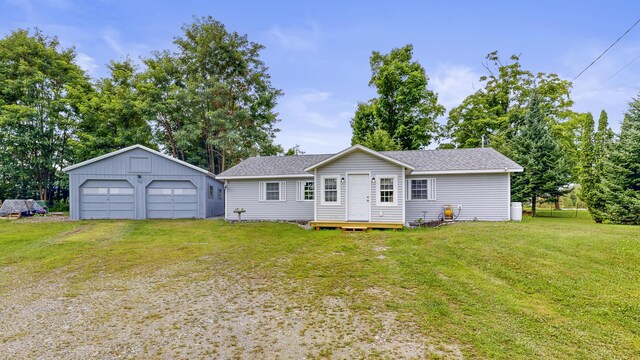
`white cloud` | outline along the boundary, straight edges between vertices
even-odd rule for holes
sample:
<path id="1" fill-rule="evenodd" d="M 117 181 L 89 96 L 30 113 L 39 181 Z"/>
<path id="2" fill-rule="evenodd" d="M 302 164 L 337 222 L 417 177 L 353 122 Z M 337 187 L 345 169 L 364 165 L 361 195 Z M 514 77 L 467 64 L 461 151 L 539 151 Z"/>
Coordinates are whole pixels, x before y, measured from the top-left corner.
<path id="1" fill-rule="evenodd" d="M 348 121 L 353 114 L 353 105 L 333 99 L 331 93 L 312 89 L 305 89 L 296 94 L 283 98 L 280 112 L 283 118 L 293 119 L 303 122 L 307 124 L 330 129 L 336 128 L 339 124 L 348 123 Z"/>
<path id="2" fill-rule="evenodd" d="M 314 51 L 318 49 L 320 44 L 320 32 L 318 26 L 314 24 L 310 24 L 308 27 L 302 28 L 284 28 L 278 25 L 272 26 L 266 33 L 267 37 L 271 40 L 276 42 L 278 45 L 287 50 L 300 52 L 307 51 Z"/>
<path id="3" fill-rule="evenodd" d="M 465 98 L 477 90 L 478 81 L 481 75 L 477 73 L 470 67 L 461 65 L 456 65 L 442 64 L 437 67 L 430 80 L 429 87 L 438 93 L 439 102 L 448 110 L 459 105 Z"/>
<path id="4" fill-rule="evenodd" d="M 79 52 L 76 57 L 76 64 L 86 71 L 89 75 L 95 75 L 95 72 L 99 67 L 96 63 L 94 58 L 86 54 Z"/>
<path id="5" fill-rule="evenodd" d="M 282 120 L 279 127 L 283 130 L 277 134 L 278 140 L 286 149 L 298 143 L 307 153 L 326 153 L 338 151 L 350 145 L 351 131 L 349 122 L 355 111 L 355 105 L 335 98 L 330 92 L 313 89 L 302 89 L 291 95 L 285 95 L 277 109 Z"/>
<path id="6" fill-rule="evenodd" d="M 119 55 L 124 55 L 124 50 L 118 39 L 120 37 L 118 32 L 112 28 L 106 28 L 102 33 L 102 37 L 103 39 L 111 49 Z"/>

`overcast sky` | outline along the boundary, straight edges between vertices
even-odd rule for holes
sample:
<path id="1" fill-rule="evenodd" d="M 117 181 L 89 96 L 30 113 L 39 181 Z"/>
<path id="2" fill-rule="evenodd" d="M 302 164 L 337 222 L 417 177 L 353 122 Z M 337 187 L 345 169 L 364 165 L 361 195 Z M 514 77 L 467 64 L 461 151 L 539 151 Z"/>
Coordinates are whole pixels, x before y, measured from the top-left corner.
<path id="1" fill-rule="evenodd" d="M 173 49 L 172 38 L 179 35 L 181 25 L 190 22 L 193 16 L 210 15 L 224 23 L 229 30 L 248 34 L 249 39 L 267 46 L 261 57 L 270 68 L 273 84 L 285 92 L 277 108 L 281 121 L 277 141 L 287 147 L 297 144 L 308 153 L 331 153 L 349 146 L 351 133 L 349 123 L 358 101 L 365 101 L 374 96 L 374 91 L 367 86 L 370 76 L 368 59 L 373 49 L 385 52 L 408 43 L 414 44 L 414 56 L 425 68 L 430 78 L 429 87 L 437 92 L 441 103 L 449 110 L 477 88 L 478 78 L 485 73 L 481 63 L 487 53 L 497 50 L 503 55 L 520 54 L 523 67 L 535 72 L 552 72 L 570 80 L 576 75 L 640 17 L 640 1 L 533 1 L 527 5 L 517 1 L 463 1 L 413 2 L 389 1 L 387 5 L 376 5 L 372 2 L 322 1 L 148 1 L 0 0 L 0 33 L 4 36 L 15 28 L 39 28 L 49 35 L 57 35 L 64 46 L 75 46 L 78 54 L 77 62 L 94 77 L 106 76 L 106 63 L 113 59 L 146 57 L 153 50 Z M 616 76 L 602 84 L 605 80 L 640 54 L 640 24 L 575 82 L 572 94 L 576 111 L 591 111 L 597 117 L 601 109 L 607 110 L 613 128 L 617 131 L 627 104 L 640 90 L 640 60 L 634 62 Z"/>

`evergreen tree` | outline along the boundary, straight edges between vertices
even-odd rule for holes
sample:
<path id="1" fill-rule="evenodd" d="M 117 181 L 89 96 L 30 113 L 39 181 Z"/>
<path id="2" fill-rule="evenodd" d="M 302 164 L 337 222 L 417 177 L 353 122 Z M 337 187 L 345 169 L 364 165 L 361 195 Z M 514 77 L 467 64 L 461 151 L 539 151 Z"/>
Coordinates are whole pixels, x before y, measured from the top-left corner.
<path id="1" fill-rule="evenodd" d="M 578 168 L 580 190 L 579 194 L 580 198 L 586 205 L 590 213 L 593 213 L 593 205 L 594 195 L 597 190 L 597 181 L 595 174 L 594 131 L 594 120 L 591 112 L 583 115 L 581 131 L 579 142 L 579 149 Z"/>
<path id="2" fill-rule="evenodd" d="M 589 209 L 592 217 L 597 223 L 601 223 L 605 217 L 606 203 L 605 189 L 603 184 L 605 173 L 604 167 L 608 153 L 611 149 L 614 136 L 613 131 L 609 128 L 608 121 L 608 117 L 606 112 L 602 109 L 598 122 L 598 129 L 594 136 L 593 157 L 593 175 L 595 188 L 590 197 L 591 204 Z"/>
<path id="3" fill-rule="evenodd" d="M 512 145 L 514 160 L 524 167 L 524 172 L 514 174 L 512 178 L 512 195 L 514 199 L 521 201 L 531 200 L 532 205 L 532 215 L 536 215 L 536 203 L 539 197 L 555 195 L 562 186 L 566 185 L 569 179 L 569 173 L 564 155 L 559 144 L 551 135 L 538 95 L 535 92 L 531 99 L 529 107 L 524 117 L 522 126 L 516 132 Z"/>
<path id="4" fill-rule="evenodd" d="M 640 98 L 635 98 L 630 104 L 621 126 L 621 130 L 618 140 L 613 144 L 603 167 L 605 176 L 604 184 L 606 203 L 605 218 L 613 223 L 626 224 L 640 224 Z"/>

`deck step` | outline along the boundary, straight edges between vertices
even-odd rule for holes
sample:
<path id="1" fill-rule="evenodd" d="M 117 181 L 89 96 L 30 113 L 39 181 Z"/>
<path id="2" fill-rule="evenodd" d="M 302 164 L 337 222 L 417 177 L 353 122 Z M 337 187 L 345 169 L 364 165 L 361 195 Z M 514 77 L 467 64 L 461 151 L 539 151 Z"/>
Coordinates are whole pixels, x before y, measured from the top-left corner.
<path id="1" fill-rule="evenodd" d="M 368 227 L 366 226 L 345 226 L 341 227 L 342 231 L 345 232 L 351 231 L 352 232 L 358 231 L 362 231 L 366 232 L 368 229 Z"/>

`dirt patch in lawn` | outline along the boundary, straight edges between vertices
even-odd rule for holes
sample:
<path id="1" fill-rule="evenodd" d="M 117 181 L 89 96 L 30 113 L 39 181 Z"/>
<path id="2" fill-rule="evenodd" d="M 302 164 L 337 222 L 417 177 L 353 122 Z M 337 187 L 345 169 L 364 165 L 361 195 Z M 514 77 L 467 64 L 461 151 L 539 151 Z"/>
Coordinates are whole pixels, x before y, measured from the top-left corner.
<path id="1" fill-rule="evenodd" d="M 393 312 L 363 313 L 352 309 L 345 298 L 335 296 L 318 298 L 304 287 L 285 279 L 265 279 L 255 274 L 224 271 L 212 274 L 194 274 L 189 272 L 189 264 L 152 273 L 124 276 L 97 274 L 90 283 L 74 284 L 70 275 L 59 274 L 33 283 L 22 282 L 19 274 L 0 273 L 6 279 L 14 284 L 0 298 L 0 347 L 4 356 L 11 358 L 146 358 L 150 357 L 187 358 L 421 358 L 431 357 L 462 358 L 457 346 L 442 343 L 421 333 L 413 322 L 399 321 Z M 387 292 L 375 291 L 371 297 L 386 296 Z"/>

